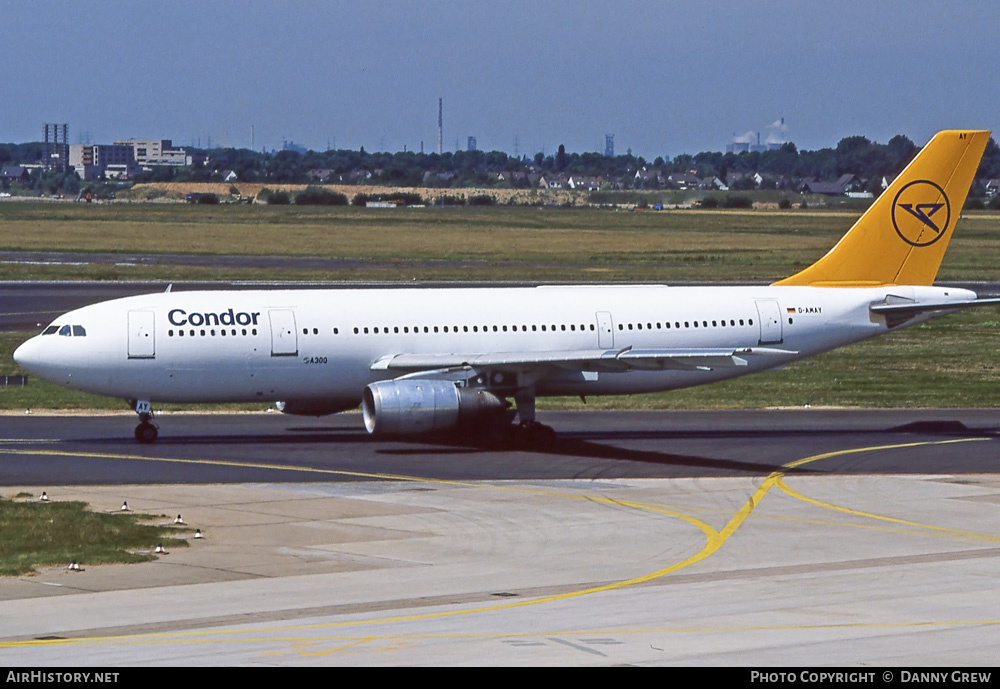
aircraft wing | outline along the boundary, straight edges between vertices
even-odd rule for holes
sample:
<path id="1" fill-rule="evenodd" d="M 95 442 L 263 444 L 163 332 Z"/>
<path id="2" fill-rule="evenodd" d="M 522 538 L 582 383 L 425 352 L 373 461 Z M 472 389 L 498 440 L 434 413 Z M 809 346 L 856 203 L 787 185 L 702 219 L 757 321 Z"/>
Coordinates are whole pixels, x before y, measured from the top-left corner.
<path id="1" fill-rule="evenodd" d="M 878 302 L 870 305 L 869 309 L 872 313 L 885 316 L 887 320 L 887 324 L 893 327 L 924 313 L 945 313 L 971 307 L 996 305 L 1000 305 L 1000 298 L 983 298 L 979 299 L 956 301 L 928 302 L 907 301 L 898 303 L 890 303 Z"/>
<path id="2" fill-rule="evenodd" d="M 785 355 L 794 355 L 796 351 L 761 347 L 747 348 L 705 348 L 593 350 L 568 350 L 564 351 L 430 354 L 401 354 L 383 357 L 372 364 L 372 370 L 386 370 L 409 372 L 455 368 L 486 369 L 490 368 L 546 366 L 579 371 L 620 372 L 635 370 L 710 370 L 714 368 L 748 366 L 747 357 Z"/>

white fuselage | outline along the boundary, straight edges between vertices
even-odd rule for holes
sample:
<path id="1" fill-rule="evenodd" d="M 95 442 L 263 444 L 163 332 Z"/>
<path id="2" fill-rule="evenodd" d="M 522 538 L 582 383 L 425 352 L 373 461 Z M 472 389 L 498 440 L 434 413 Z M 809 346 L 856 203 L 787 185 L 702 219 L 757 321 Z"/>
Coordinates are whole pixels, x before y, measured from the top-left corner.
<path id="1" fill-rule="evenodd" d="M 651 286 L 577 286 L 166 292 L 114 300 L 71 311 L 16 350 L 15 359 L 30 372 L 67 387 L 125 399 L 161 402 L 222 402 L 292 400 L 324 400 L 335 410 L 358 406 L 366 385 L 402 374 L 375 366 L 376 362 L 397 355 L 430 355 L 639 349 L 769 347 L 788 351 L 772 356 L 751 358 L 747 366 L 674 370 L 608 372 L 534 366 L 532 379 L 537 395 L 625 394 L 689 387 L 775 367 L 889 331 L 884 318 L 869 313 L 869 306 L 891 295 L 905 299 L 948 301 L 975 299 L 968 290 L 927 287 L 830 288 L 798 287 L 675 287 Z M 929 319 L 923 315 L 907 324 Z"/>

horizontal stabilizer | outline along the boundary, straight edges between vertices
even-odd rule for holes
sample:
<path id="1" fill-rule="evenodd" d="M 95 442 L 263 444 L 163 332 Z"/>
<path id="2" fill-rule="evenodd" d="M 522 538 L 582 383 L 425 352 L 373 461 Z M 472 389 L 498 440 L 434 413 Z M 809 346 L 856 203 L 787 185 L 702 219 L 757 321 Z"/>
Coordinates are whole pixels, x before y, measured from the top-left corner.
<path id="1" fill-rule="evenodd" d="M 894 327 L 925 313 L 938 314 L 947 313 L 971 307 L 1000 305 L 1000 298 L 977 299 L 956 301 L 922 302 L 889 303 L 880 302 L 871 305 L 868 309 L 874 314 L 885 316 L 890 327 Z"/>

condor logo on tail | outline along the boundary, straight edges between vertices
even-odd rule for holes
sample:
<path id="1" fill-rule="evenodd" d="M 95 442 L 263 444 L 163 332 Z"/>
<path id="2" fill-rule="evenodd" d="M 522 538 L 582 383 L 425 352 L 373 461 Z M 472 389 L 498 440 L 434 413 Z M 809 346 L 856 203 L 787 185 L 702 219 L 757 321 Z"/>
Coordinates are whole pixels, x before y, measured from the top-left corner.
<path id="1" fill-rule="evenodd" d="M 892 222 L 896 232 L 903 241 L 915 247 L 924 247 L 935 243 L 945 234 L 950 222 L 950 203 L 944 190 L 936 183 L 926 180 L 917 180 L 905 185 L 897 194 L 892 205 Z M 920 224 L 912 222 L 915 218 Z"/>
<path id="2" fill-rule="evenodd" d="M 810 266 L 775 284 L 826 287 L 868 287 L 884 285 L 933 285 L 960 212 L 990 136 L 990 131 L 949 131 L 938 133 L 874 202 L 836 246 Z"/>

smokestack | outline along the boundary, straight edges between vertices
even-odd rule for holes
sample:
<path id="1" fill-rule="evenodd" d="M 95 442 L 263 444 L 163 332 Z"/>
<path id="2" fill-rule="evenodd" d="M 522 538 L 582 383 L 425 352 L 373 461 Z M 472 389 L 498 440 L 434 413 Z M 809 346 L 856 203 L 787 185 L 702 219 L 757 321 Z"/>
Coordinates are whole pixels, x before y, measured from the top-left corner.
<path id="1" fill-rule="evenodd" d="M 438 132 L 437 145 L 437 153 L 442 155 L 443 135 L 443 98 L 439 98 Z"/>

